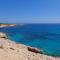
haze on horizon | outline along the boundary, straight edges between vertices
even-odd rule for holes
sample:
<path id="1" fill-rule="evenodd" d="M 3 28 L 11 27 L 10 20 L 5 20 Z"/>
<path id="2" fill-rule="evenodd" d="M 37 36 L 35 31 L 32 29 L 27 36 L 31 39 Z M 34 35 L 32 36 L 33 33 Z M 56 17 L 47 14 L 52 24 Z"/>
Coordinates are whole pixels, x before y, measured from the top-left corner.
<path id="1" fill-rule="evenodd" d="M 0 0 L 0 22 L 3 23 L 60 23 L 60 0 Z"/>

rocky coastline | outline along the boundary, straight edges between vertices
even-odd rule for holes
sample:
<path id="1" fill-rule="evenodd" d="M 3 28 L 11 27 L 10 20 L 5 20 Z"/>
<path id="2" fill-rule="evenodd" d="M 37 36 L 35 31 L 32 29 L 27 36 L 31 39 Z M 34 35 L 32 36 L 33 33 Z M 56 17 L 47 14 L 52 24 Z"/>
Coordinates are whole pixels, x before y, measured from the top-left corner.
<path id="1" fill-rule="evenodd" d="M 1 32 L 0 33 L 0 60 L 60 60 L 60 58 L 56 57 L 49 56 L 42 54 L 42 50 L 40 51 L 39 49 L 28 46 L 24 46 L 26 45 L 16 43 L 8 39 L 5 33 Z"/>

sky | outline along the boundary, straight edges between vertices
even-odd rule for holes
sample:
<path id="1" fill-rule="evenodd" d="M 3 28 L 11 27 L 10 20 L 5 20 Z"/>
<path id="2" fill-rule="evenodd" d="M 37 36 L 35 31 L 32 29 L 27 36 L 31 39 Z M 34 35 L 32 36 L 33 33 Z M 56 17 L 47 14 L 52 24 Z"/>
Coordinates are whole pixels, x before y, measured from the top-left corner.
<path id="1" fill-rule="evenodd" d="M 60 23 L 60 0 L 0 0 L 0 22 L 3 23 Z"/>

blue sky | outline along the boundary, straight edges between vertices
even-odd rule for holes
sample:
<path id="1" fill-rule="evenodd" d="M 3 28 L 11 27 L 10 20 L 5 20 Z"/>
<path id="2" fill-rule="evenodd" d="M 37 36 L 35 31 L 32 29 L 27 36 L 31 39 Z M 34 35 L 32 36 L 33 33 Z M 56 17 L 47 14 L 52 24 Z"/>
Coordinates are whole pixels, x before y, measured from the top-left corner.
<path id="1" fill-rule="evenodd" d="M 8 22 L 13 23 L 60 23 L 60 0 L 0 0 L 0 22 L 1 22 L 10 23 Z"/>

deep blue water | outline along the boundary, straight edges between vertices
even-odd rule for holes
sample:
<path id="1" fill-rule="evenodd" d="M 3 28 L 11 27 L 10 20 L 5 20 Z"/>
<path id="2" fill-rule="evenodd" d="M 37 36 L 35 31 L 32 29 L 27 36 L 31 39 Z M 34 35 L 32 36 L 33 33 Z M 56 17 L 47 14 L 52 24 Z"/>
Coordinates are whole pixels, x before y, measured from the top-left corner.
<path id="1" fill-rule="evenodd" d="M 59 56 L 60 58 L 60 24 L 26 24 L 21 26 L 19 25 L 12 27 L 10 27 L 0 28 L 0 31 L 5 32 L 7 34 L 8 38 L 16 42 L 24 44 L 30 46 L 38 48 L 43 50 L 43 53 L 49 55 L 55 56 Z"/>

